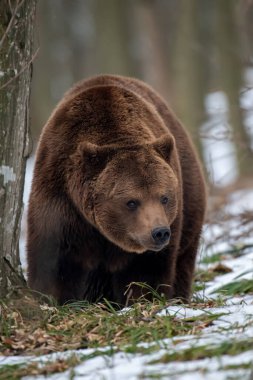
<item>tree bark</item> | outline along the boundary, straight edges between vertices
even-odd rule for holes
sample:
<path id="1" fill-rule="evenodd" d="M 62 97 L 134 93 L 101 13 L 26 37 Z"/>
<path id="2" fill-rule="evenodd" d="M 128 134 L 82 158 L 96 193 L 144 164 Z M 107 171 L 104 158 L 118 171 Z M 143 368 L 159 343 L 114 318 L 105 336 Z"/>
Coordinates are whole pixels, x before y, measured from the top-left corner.
<path id="1" fill-rule="evenodd" d="M 23 281 L 19 255 L 19 246 L 20 224 L 23 206 L 22 202 L 26 160 L 29 155 L 29 102 L 32 71 L 33 51 L 32 47 L 35 16 L 36 0 L 1 0 L 0 5 L 0 126 L 0 297 L 5 297 L 13 287 Z"/>

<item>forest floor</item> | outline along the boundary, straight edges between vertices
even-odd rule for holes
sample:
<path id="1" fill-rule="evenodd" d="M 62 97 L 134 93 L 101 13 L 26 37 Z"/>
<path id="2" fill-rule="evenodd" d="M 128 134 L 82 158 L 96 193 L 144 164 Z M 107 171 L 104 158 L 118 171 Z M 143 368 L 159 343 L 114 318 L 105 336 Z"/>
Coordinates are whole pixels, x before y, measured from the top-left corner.
<path id="1" fill-rule="evenodd" d="M 41 305 L 28 294 L 24 294 L 21 300 L 19 291 L 8 303 L 1 302 L 0 335 L 0 380 L 15 379 L 85 379 L 128 380 L 147 379 L 198 380 L 249 379 L 252 370 L 253 358 L 253 191 L 236 191 L 226 199 L 226 203 L 211 214 L 203 234 L 203 242 L 196 273 L 193 301 L 191 305 L 169 304 L 158 296 L 153 303 L 142 300 L 131 307 L 119 312 L 109 303 L 90 306 L 79 303 L 61 307 Z"/>

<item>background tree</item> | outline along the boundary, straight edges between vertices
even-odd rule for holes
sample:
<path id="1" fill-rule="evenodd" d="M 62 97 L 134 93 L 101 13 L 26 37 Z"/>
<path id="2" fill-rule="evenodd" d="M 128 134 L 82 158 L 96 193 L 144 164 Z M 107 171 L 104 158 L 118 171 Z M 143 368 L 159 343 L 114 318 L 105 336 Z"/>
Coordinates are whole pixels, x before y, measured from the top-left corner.
<path id="1" fill-rule="evenodd" d="M 29 154 L 29 102 L 33 55 L 32 45 L 35 14 L 36 0 L 1 0 L 0 5 L 0 126 L 0 297 L 6 296 L 13 285 L 22 280 L 22 275 L 19 256 L 19 243 L 20 223 L 22 212 L 22 204 L 24 180 L 26 160 Z"/>
<path id="2" fill-rule="evenodd" d="M 232 0 L 231 1 L 221 0 L 216 3 L 219 5 L 215 8 L 216 14 L 216 44 L 219 67 L 219 73 L 221 86 L 227 95 L 229 106 L 229 121 L 231 125 L 233 136 L 235 143 L 235 150 L 237 158 L 237 162 L 240 176 L 245 177 L 252 175 L 253 156 L 251 146 L 250 136 L 247 132 L 243 122 L 243 111 L 240 105 L 240 92 L 243 85 L 243 63 L 242 44 L 240 36 L 238 32 L 238 10 L 236 7 L 236 1 Z"/>
<path id="3" fill-rule="evenodd" d="M 175 78 L 174 84 L 175 96 L 175 104 L 179 116 L 188 129 L 200 156 L 204 162 L 202 154 L 202 145 L 200 139 L 200 127 L 205 118 L 204 103 L 204 98 L 208 85 L 208 77 L 207 73 L 208 67 L 207 57 L 205 49 L 205 44 L 207 40 L 207 34 L 205 21 L 205 12 L 208 4 L 201 3 L 197 0 L 182 0 L 178 3 L 177 26 L 177 33 L 175 37 L 175 42 L 173 58 Z"/>

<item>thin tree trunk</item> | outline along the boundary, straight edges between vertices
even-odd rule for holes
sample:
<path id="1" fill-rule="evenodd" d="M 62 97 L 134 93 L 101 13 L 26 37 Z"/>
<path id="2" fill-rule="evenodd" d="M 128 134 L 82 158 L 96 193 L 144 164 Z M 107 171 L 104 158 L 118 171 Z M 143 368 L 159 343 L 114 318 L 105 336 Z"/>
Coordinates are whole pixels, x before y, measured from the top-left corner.
<path id="1" fill-rule="evenodd" d="M 181 0 L 179 3 L 179 15 L 177 29 L 177 37 L 174 50 L 174 70 L 176 79 L 174 85 L 176 95 L 175 100 L 176 109 L 180 118 L 190 133 L 195 145 L 202 160 L 204 163 L 202 147 L 200 137 L 200 127 L 205 118 L 204 105 L 204 98 L 207 88 L 207 75 L 205 71 L 206 67 L 204 45 L 202 41 L 202 35 L 205 31 L 200 22 L 201 19 L 200 4 L 198 0 Z"/>
<path id="2" fill-rule="evenodd" d="M 94 8 L 94 12 L 96 27 L 96 31 L 95 44 L 96 48 L 95 59 L 96 68 L 97 72 L 127 75 L 131 74 L 132 71 L 129 56 L 127 21 L 128 1 L 122 0 L 97 0 L 93 2 Z"/>
<path id="3" fill-rule="evenodd" d="M 216 9 L 217 13 L 216 42 L 218 53 L 220 72 L 220 79 L 223 90 L 226 92 L 229 103 L 229 119 L 233 132 L 239 173 L 241 177 L 251 177 L 252 173 L 253 159 L 253 153 L 250 144 L 250 137 L 245 128 L 243 121 L 242 109 L 240 107 L 240 92 L 243 82 L 243 72 L 242 61 L 240 57 L 240 48 L 241 48 L 239 36 L 236 23 L 235 12 L 236 1 L 218 0 Z"/>
<path id="4" fill-rule="evenodd" d="M 0 126 L 0 297 L 6 296 L 11 288 L 22 280 L 22 274 L 19 255 L 19 240 L 24 180 L 26 160 L 29 154 L 29 100 L 33 58 L 32 47 L 36 0 L 1 0 L 0 5 Z"/>

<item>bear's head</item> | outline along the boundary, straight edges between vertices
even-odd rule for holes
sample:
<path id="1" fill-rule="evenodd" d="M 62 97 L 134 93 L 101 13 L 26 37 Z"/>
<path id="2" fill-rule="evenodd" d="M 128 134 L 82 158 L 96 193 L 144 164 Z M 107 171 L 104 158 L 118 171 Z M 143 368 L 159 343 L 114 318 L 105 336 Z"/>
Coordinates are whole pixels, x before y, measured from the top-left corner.
<path id="1" fill-rule="evenodd" d="M 173 136 L 165 135 L 150 144 L 120 147 L 112 145 L 100 146 L 86 142 L 81 142 L 77 150 L 71 157 L 72 172 L 68 182 L 68 191 L 73 201 L 88 222 L 95 226 L 104 237 L 125 251 L 130 252 L 142 253 L 148 250 L 159 251 L 169 244 L 170 236 L 170 227 L 177 215 L 178 203 L 178 180 L 170 164 L 173 159 L 174 141 Z"/>

